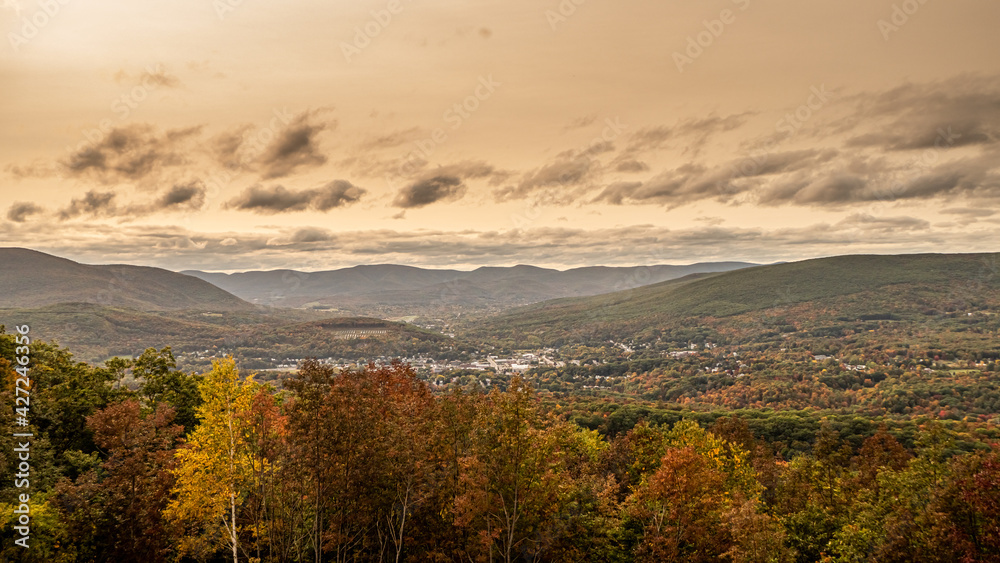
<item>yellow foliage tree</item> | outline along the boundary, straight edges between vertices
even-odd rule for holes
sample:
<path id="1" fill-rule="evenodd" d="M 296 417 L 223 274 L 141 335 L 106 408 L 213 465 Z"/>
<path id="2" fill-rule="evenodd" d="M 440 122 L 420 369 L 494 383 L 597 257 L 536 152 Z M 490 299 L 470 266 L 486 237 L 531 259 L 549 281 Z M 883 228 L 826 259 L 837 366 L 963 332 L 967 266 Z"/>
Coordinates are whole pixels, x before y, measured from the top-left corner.
<path id="1" fill-rule="evenodd" d="M 213 361 L 213 369 L 205 375 L 200 385 L 200 391 L 204 402 L 197 411 L 198 425 L 188 438 L 189 443 L 177 453 L 175 496 L 167 510 L 167 517 L 184 530 L 179 548 L 182 554 L 202 558 L 214 552 L 221 542 L 231 551 L 234 563 L 238 563 L 240 550 L 238 514 L 252 476 L 252 462 L 247 416 L 259 387 L 250 377 L 241 378 L 233 358 Z"/>
<path id="2" fill-rule="evenodd" d="M 671 448 L 692 447 L 696 453 L 706 458 L 710 463 L 711 467 L 725 475 L 727 492 L 739 493 L 748 499 L 758 500 L 763 488 L 757 480 L 757 476 L 752 464 L 750 453 L 736 444 L 731 443 L 702 428 L 695 422 L 688 420 L 681 420 L 667 434 L 667 445 Z"/>

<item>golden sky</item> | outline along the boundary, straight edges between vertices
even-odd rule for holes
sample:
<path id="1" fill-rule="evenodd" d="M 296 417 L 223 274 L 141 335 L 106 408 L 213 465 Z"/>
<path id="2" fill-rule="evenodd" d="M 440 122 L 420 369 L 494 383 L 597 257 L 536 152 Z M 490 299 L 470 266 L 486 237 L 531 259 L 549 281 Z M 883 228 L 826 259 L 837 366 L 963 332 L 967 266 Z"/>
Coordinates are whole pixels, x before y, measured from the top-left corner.
<path id="1" fill-rule="evenodd" d="M 313 270 L 376 263 L 465 268 L 523 263 L 554 267 L 680 263 L 720 260 L 767 262 L 837 254 L 996 251 L 1000 170 L 1000 3 L 986 0 L 659 0 L 357 0 L 265 2 L 261 0 L 2 0 L 0 66 L 3 100 L 0 110 L 0 245 L 28 247 L 90 263 L 125 262 L 178 269 L 233 270 L 285 268 Z"/>

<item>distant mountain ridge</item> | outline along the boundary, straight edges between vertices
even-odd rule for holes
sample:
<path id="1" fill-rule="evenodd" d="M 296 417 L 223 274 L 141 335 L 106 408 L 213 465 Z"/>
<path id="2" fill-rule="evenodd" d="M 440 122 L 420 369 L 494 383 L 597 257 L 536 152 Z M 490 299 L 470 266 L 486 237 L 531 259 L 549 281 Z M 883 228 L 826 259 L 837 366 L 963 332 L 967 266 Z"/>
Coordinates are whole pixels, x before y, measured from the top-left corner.
<path id="1" fill-rule="evenodd" d="M 63 303 L 88 303 L 112 307 L 125 307 L 145 311 L 195 310 L 228 311 L 252 310 L 254 306 L 215 286 L 197 278 L 158 268 L 126 265 L 87 265 L 25 248 L 0 248 L 0 308 L 34 308 Z"/>
<path id="2" fill-rule="evenodd" d="M 524 265 L 509 267 L 483 267 L 470 271 L 426 269 L 399 265 L 367 265 L 328 271 L 304 272 L 289 270 L 255 271 L 230 274 L 188 271 L 182 273 L 200 278 L 253 303 L 289 307 L 328 306 L 372 314 L 402 313 L 407 309 L 443 309 L 451 306 L 495 311 L 557 298 L 593 295 L 642 286 L 679 278 L 690 274 L 723 272 L 754 266 L 744 262 L 716 262 L 680 266 L 666 265 L 631 267 L 583 267 L 563 271 Z"/>

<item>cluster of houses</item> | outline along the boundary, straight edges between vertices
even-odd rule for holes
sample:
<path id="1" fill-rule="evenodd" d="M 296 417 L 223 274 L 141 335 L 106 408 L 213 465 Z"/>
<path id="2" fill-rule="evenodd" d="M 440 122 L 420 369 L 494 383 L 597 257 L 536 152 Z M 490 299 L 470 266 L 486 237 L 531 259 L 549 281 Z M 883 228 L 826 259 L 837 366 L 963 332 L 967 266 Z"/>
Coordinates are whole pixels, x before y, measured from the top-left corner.
<path id="1" fill-rule="evenodd" d="M 523 353 L 508 358 L 504 358 L 488 355 L 483 359 L 471 361 L 447 360 L 438 360 L 433 358 L 421 356 L 398 358 L 401 362 L 409 365 L 418 372 L 427 371 L 435 374 L 455 370 L 493 371 L 499 374 L 522 373 L 530 369 L 542 366 L 561 367 L 566 366 L 565 362 L 557 361 L 546 355 L 533 353 Z M 343 369 L 357 368 L 365 365 L 367 361 L 355 361 L 336 358 L 319 359 L 320 363 Z M 272 359 L 276 364 L 272 370 L 277 371 L 295 370 L 304 359 L 300 358 L 291 358 L 283 360 Z M 374 358 L 370 360 L 377 364 L 388 364 L 396 358 L 386 356 Z"/>

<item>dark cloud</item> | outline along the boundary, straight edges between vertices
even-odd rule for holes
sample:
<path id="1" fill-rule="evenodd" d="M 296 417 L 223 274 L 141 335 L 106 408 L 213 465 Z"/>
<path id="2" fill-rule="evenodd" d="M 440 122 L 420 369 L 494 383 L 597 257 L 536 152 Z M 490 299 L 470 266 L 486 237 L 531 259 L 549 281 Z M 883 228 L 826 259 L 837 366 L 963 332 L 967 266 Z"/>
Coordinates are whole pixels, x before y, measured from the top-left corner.
<path id="1" fill-rule="evenodd" d="M 283 130 L 277 133 L 276 137 L 265 149 L 259 160 L 263 168 L 263 177 L 268 179 L 287 176 L 297 168 L 319 166 L 327 162 L 327 157 L 321 153 L 318 146 L 317 137 L 319 133 L 327 128 L 327 123 L 312 123 L 313 114 L 307 113 L 299 116 L 294 120 Z"/>
<path id="2" fill-rule="evenodd" d="M 570 159 L 564 159 L 547 165 L 525 174 L 516 186 L 508 186 L 495 190 L 494 194 L 497 200 L 502 201 L 523 198 L 540 189 L 547 188 L 569 188 L 583 184 L 598 170 L 593 160 L 584 156 Z"/>
<path id="3" fill-rule="evenodd" d="M 68 220 L 83 215 L 87 215 L 95 217 L 112 216 L 117 213 L 117 207 L 115 203 L 116 195 L 114 192 L 100 192 L 91 190 L 87 192 L 82 199 L 73 198 L 70 205 L 60 211 L 58 215 L 61 220 Z"/>
<path id="4" fill-rule="evenodd" d="M 644 172 L 650 170 L 649 165 L 644 162 L 636 160 L 626 160 L 618 163 L 615 168 L 617 172 Z"/>
<path id="5" fill-rule="evenodd" d="M 211 153 L 217 161 L 225 167 L 231 169 L 245 168 L 250 159 L 243 151 L 247 137 L 252 129 L 252 125 L 243 125 L 217 135 L 209 140 L 208 145 Z"/>
<path id="6" fill-rule="evenodd" d="M 312 190 L 314 194 L 312 201 L 313 206 L 320 211 L 327 211 L 334 208 L 343 207 L 358 202 L 367 193 L 365 189 L 360 188 L 345 180 L 335 180 L 322 187 Z"/>
<path id="7" fill-rule="evenodd" d="M 770 204 L 794 203 L 799 204 L 829 204 L 840 205 L 858 203 L 922 200 L 944 197 L 955 198 L 962 197 L 994 203 L 1000 200 L 1000 162 L 995 154 L 989 152 L 978 156 L 946 161 L 937 164 L 919 163 L 915 166 L 876 159 L 853 161 L 855 169 L 847 173 L 828 167 L 804 170 L 799 174 L 773 183 L 770 189 L 764 191 L 760 202 Z"/>
<path id="8" fill-rule="evenodd" d="M 204 128 L 202 125 L 184 128 L 167 130 L 165 134 L 166 139 L 170 141 L 179 141 L 199 135 Z"/>
<path id="9" fill-rule="evenodd" d="M 165 68 L 160 64 L 147 66 L 141 73 L 134 74 L 123 69 L 115 73 L 114 78 L 117 83 L 135 83 L 150 88 L 162 87 L 173 88 L 181 86 L 181 82 L 179 78 L 167 72 Z"/>
<path id="10" fill-rule="evenodd" d="M 161 197 L 158 203 L 163 208 L 172 208 L 180 206 L 192 206 L 196 208 L 200 208 L 204 202 L 205 188 L 203 184 L 199 181 L 192 182 L 173 186 L 170 190 Z"/>
<path id="11" fill-rule="evenodd" d="M 147 203 L 134 203 L 127 205 L 118 205 L 118 194 L 112 191 L 100 192 L 91 190 L 81 198 L 74 198 L 68 206 L 60 210 L 57 215 L 60 220 L 66 220 L 81 216 L 100 217 L 117 217 L 125 220 L 157 213 L 189 211 L 197 211 L 204 206 L 206 191 L 204 184 L 199 180 L 193 180 L 186 183 L 175 184 Z"/>
<path id="12" fill-rule="evenodd" d="M 456 177 L 464 181 L 478 179 L 488 179 L 491 185 L 495 185 L 510 177 L 511 173 L 507 171 L 498 169 L 485 161 L 468 160 L 446 165 L 442 165 L 430 171 L 425 171 L 424 177 L 436 177 L 447 176 Z"/>
<path id="13" fill-rule="evenodd" d="M 41 161 L 37 161 L 32 163 L 23 165 L 9 164 L 3 169 L 16 178 L 20 179 L 27 178 L 45 178 L 58 174 L 60 168 L 52 166 L 54 164 Z"/>
<path id="14" fill-rule="evenodd" d="M 8 210 L 7 216 L 8 220 L 20 223 L 25 221 L 29 216 L 38 214 L 44 211 L 40 206 L 30 202 L 15 202 Z"/>
<path id="15" fill-rule="evenodd" d="M 195 211 L 200 209 L 204 206 L 206 191 L 204 184 L 199 180 L 194 180 L 181 184 L 175 184 L 154 201 L 148 204 L 129 206 L 124 214 L 134 216 L 145 215 L 160 212 L 187 211 Z"/>
<path id="16" fill-rule="evenodd" d="M 848 140 L 847 146 L 858 147 L 877 147 L 885 150 L 894 151 L 929 149 L 946 149 L 974 145 L 992 144 L 1000 140 L 1000 131 L 992 129 L 988 124 L 977 121 L 962 121 L 953 120 L 947 124 L 943 121 L 925 121 L 921 125 L 908 121 L 905 128 L 902 123 L 895 123 L 886 128 L 890 131 L 866 133 Z M 892 133 L 901 129 L 905 131 Z"/>
<path id="17" fill-rule="evenodd" d="M 629 151 L 634 152 L 659 148 L 666 141 L 675 135 L 674 129 L 666 126 L 658 126 L 654 127 L 640 129 L 630 136 Z"/>
<path id="18" fill-rule="evenodd" d="M 269 188 L 258 185 L 252 186 L 243 191 L 240 195 L 225 204 L 225 208 L 251 211 L 267 214 L 301 211 L 309 209 L 324 211 L 357 203 L 368 192 L 344 180 L 335 180 L 319 188 L 296 191 L 291 191 L 280 185 L 273 186 Z"/>
<path id="19" fill-rule="evenodd" d="M 72 155 L 67 165 L 71 172 L 84 172 L 91 169 L 104 172 L 106 169 L 107 158 L 102 150 L 96 147 L 87 147 Z"/>
<path id="20" fill-rule="evenodd" d="M 405 143 L 417 141 L 429 135 L 418 127 L 413 127 L 408 129 L 396 131 L 387 134 L 374 137 L 362 142 L 360 146 L 360 150 L 376 150 L 396 147 Z"/>
<path id="21" fill-rule="evenodd" d="M 938 211 L 943 214 L 956 215 L 962 217 L 979 218 L 990 217 L 996 214 L 998 212 L 992 209 L 972 208 L 951 208 Z"/>
<path id="22" fill-rule="evenodd" d="M 290 237 L 288 241 L 292 244 L 304 244 L 333 241 L 337 238 L 329 231 L 324 229 L 312 227 L 309 227 L 296 230 Z"/>
<path id="23" fill-rule="evenodd" d="M 681 135 L 699 135 L 709 133 L 732 131 L 744 125 L 752 114 L 748 112 L 746 113 L 731 115 L 725 117 L 711 116 L 699 119 L 691 119 L 683 121 L 678 125 L 677 129 Z"/>
<path id="24" fill-rule="evenodd" d="M 737 161 L 732 161 L 723 167 L 730 169 L 736 177 L 757 177 L 791 173 L 809 169 L 815 169 L 834 160 L 841 154 L 837 151 L 832 149 L 822 150 L 808 149 L 803 150 L 768 153 L 745 158 Z"/>
<path id="25" fill-rule="evenodd" d="M 102 208 L 99 212 L 91 211 L 85 211 L 96 216 L 118 217 L 124 220 L 132 219 L 157 213 L 188 212 L 200 210 L 204 206 L 206 189 L 200 180 L 193 180 L 186 183 L 175 184 L 153 200 L 146 203 L 135 203 L 122 207 L 115 206 L 110 203 Z"/>
<path id="26" fill-rule="evenodd" d="M 414 183 L 399 190 L 393 204 L 396 207 L 407 209 L 423 207 L 435 203 L 445 201 L 454 201 L 461 198 L 464 194 L 466 189 L 462 179 L 456 176 L 435 176 Z"/>
<path id="27" fill-rule="evenodd" d="M 737 129 L 747 122 L 751 114 L 744 113 L 721 117 L 712 115 L 704 118 L 682 120 L 673 126 L 657 126 L 640 129 L 629 135 L 624 155 L 629 156 L 662 148 L 667 142 L 673 140 L 684 141 L 685 148 L 699 147 L 705 144 L 713 135 L 727 132 Z"/>
<path id="28" fill-rule="evenodd" d="M 926 230 L 930 228 L 930 223 L 925 220 L 917 218 L 904 216 L 886 217 L 879 217 L 860 213 L 850 215 L 838 223 L 838 227 L 842 227 L 859 228 L 866 231 L 871 232 L 877 231 L 889 234 L 900 231 L 907 231 Z"/>
<path id="29" fill-rule="evenodd" d="M 242 210 L 249 210 L 261 213 L 276 213 L 307 210 L 313 196 L 307 191 L 292 192 L 279 184 L 269 188 L 259 185 L 255 185 L 246 189 L 237 197 L 227 203 L 225 208 L 232 208 Z"/>
<path id="30" fill-rule="evenodd" d="M 643 182 L 616 182 L 605 187 L 602 191 L 593 201 L 602 201 L 616 205 L 620 205 L 624 203 L 626 199 L 636 200 L 642 198 L 642 196 L 637 195 L 639 190 L 643 187 Z"/>
<path id="31" fill-rule="evenodd" d="M 534 197 L 547 203 L 565 204 L 584 196 L 595 185 L 603 183 L 605 177 L 613 173 L 636 173 L 648 171 L 650 167 L 637 155 L 662 148 L 669 142 L 675 140 L 683 142 L 686 148 L 700 144 L 711 135 L 733 130 L 745 124 L 750 114 L 740 114 L 721 117 L 717 116 L 679 121 L 676 125 L 644 128 L 624 135 L 625 148 L 618 152 L 615 139 L 624 127 L 612 125 L 614 137 L 599 136 L 585 148 L 562 151 L 551 161 L 536 169 L 522 173 L 519 181 L 494 190 L 495 200 L 506 201 Z M 681 201 L 718 195 L 725 171 L 720 168 L 717 172 L 718 178 L 696 178 L 693 172 L 681 170 L 683 177 L 673 177 L 667 173 L 642 185 L 610 177 L 611 182 L 594 201 L 607 201 L 621 203 L 631 200 L 651 202 Z M 570 123 L 569 129 L 590 126 L 596 119 L 592 117 L 585 117 Z M 615 153 L 606 166 L 598 158 L 603 155 Z M 702 165 L 690 164 L 701 174 L 709 170 Z M 710 193 L 700 194 L 707 189 Z"/>
<path id="32" fill-rule="evenodd" d="M 864 178 L 843 174 L 834 176 L 813 178 L 805 181 L 782 183 L 762 193 L 759 198 L 759 202 L 766 205 L 770 205 L 791 203 L 801 205 L 810 205 L 829 204 L 840 205 L 868 201 L 869 186 Z"/>
<path id="33" fill-rule="evenodd" d="M 571 121 L 568 125 L 564 127 L 564 130 L 570 130 L 584 128 L 589 126 L 593 124 L 597 119 L 597 115 L 586 116 L 577 118 Z"/>
<path id="34" fill-rule="evenodd" d="M 485 179 L 491 185 L 497 185 L 512 176 L 512 172 L 498 168 L 491 164 L 482 160 L 469 160 L 435 165 L 425 157 L 426 153 L 413 144 L 410 152 L 403 154 L 391 149 L 401 136 L 405 137 L 411 134 L 406 131 L 400 131 L 387 136 L 366 141 L 367 148 L 352 156 L 337 161 L 338 167 L 351 170 L 352 174 L 363 177 L 381 177 L 393 184 L 405 184 L 435 176 L 455 176 L 464 180 Z M 373 144 L 386 144 L 391 153 L 396 153 L 390 158 L 384 157 Z M 419 134 L 419 130 L 414 129 L 413 133 L 420 139 L 427 139 L 429 134 Z"/>
<path id="35" fill-rule="evenodd" d="M 591 202 L 603 202 L 619 205 L 627 203 L 642 203 L 661 204 L 674 207 L 706 199 L 716 198 L 725 201 L 745 188 L 733 187 L 729 182 L 739 174 L 730 165 L 711 168 L 695 164 L 687 164 L 673 170 L 659 174 L 644 182 L 615 182 L 605 187 L 593 198 Z"/>
<path id="36" fill-rule="evenodd" d="M 159 87 L 175 88 L 181 86 L 181 82 L 179 78 L 166 72 L 162 67 L 157 66 L 156 68 L 146 70 L 139 76 L 139 82 L 144 85 L 153 85 Z"/>
<path id="37" fill-rule="evenodd" d="M 907 84 L 883 93 L 874 95 L 866 94 L 851 99 L 856 105 L 852 116 L 837 125 L 839 130 L 852 133 L 846 146 L 898 151 L 953 148 L 980 145 L 993 145 L 1000 142 L 1000 78 L 963 75 L 946 80 L 923 84 Z"/>
<path id="38" fill-rule="evenodd" d="M 719 195 L 719 183 L 706 174 L 707 170 L 703 167 L 694 165 L 685 165 L 672 172 L 658 175 L 646 182 L 624 182 L 613 184 L 604 189 L 597 199 L 620 205 L 625 199 L 641 202 L 654 202 L 674 205 L 678 205 Z"/>
<path id="39" fill-rule="evenodd" d="M 62 164 L 65 170 L 72 176 L 91 176 L 103 181 L 131 181 L 140 180 L 158 172 L 163 168 L 184 164 L 188 161 L 183 155 L 183 142 L 199 133 L 200 127 L 172 130 L 161 133 L 148 124 L 136 124 L 112 129 L 96 142 L 80 148 L 70 155 Z"/>
<path id="40" fill-rule="evenodd" d="M 711 167 L 701 164 L 688 164 L 659 174 L 643 182 L 619 181 L 606 185 L 591 201 L 615 204 L 659 204 L 674 207 L 709 199 L 725 202 L 773 206 L 786 205 L 839 207 L 876 202 L 931 199 L 938 197 L 965 197 L 987 201 L 1000 201 L 1000 160 L 995 152 L 949 161 L 933 153 L 931 160 L 914 163 L 858 153 L 846 153 L 831 149 L 765 153 Z"/>
<path id="41" fill-rule="evenodd" d="M 593 143 L 580 153 L 580 155 L 587 156 L 594 156 L 605 153 L 614 152 L 615 150 L 615 146 L 613 142 L 607 141 L 599 141 Z"/>
<path id="42" fill-rule="evenodd" d="M 390 185 L 394 187 L 401 185 L 409 186 L 440 177 L 458 178 L 464 185 L 469 181 L 477 180 L 484 181 L 491 186 L 497 186 L 511 177 L 514 173 L 498 168 L 484 160 L 466 160 L 431 167 L 429 162 L 421 159 L 402 161 L 387 161 L 375 162 L 369 157 L 367 169 L 359 174 L 367 176 L 374 175 L 383 175 Z"/>
<path id="43" fill-rule="evenodd" d="M 153 200 L 146 203 L 135 203 L 122 207 L 107 205 L 98 213 L 91 212 L 92 215 L 115 216 L 126 220 L 157 213 L 188 212 L 200 210 L 204 206 L 206 189 L 203 183 L 199 180 L 193 180 L 186 183 L 175 184 Z"/>

